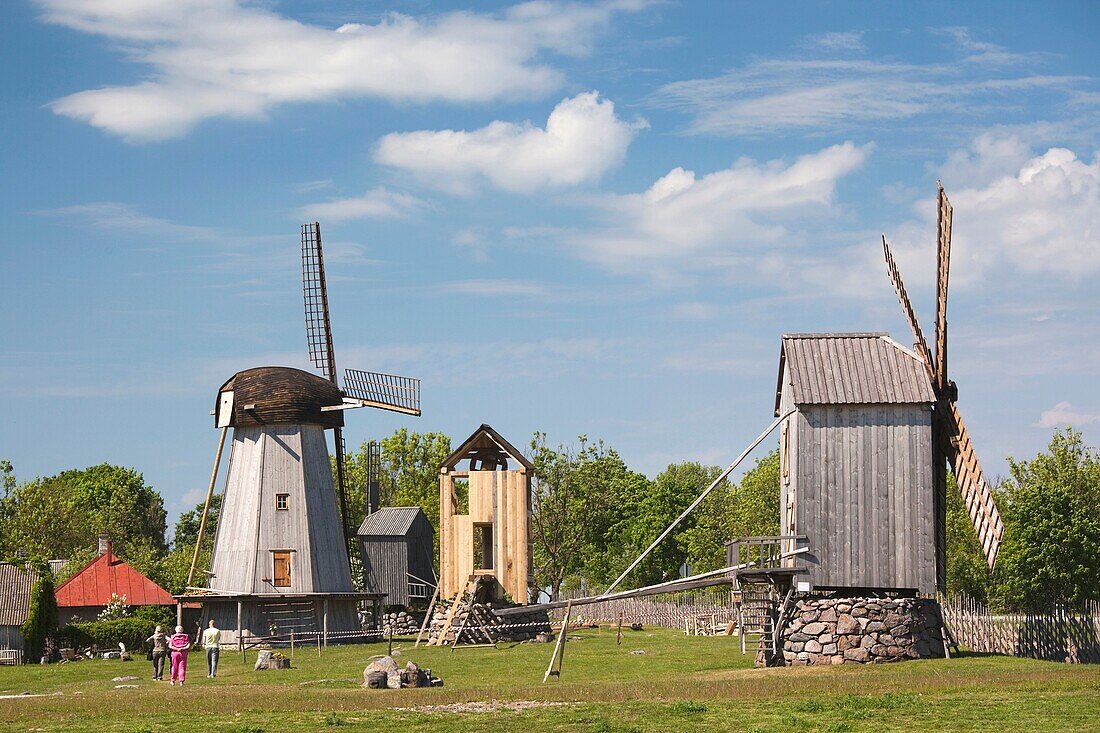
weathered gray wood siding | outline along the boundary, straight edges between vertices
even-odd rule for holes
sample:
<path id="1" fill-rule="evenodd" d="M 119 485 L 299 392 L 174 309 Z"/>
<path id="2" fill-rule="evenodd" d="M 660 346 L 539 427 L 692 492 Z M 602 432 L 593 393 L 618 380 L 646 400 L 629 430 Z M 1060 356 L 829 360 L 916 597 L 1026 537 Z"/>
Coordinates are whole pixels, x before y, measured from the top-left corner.
<path id="1" fill-rule="evenodd" d="M 411 529 L 408 544 L 408 573 L 430 583 L 436 578 L 434 563 L 435 552 L 434 547 L 434 530 L 427 518 L 420 516 L 415 520 Z M 431 587 L 427 592 L 431 594 Z"/>
<path id="2" fill-rule="evenodd" d="M 362 551 L 365 591 L 375 593 L 387 593 L 384 604 L 408 606 L 408 539 L 403 536 L 368 537 L 362 535 L 359 540 Z"/>
<path id="3" fill-rule="evenodd" d="M 798 557 L 796 564 L 809 567 L 809 580 L 813 586 L 917 589 L 928 593 L 936 591 L 934 528 L 934 498 L 931 470 L 931 412 L 926 404 L 892 404 L 884 405 L 800 405 L 791 434 L 794 450 L 790 482 L 783 499 L 795 501 L 794 526 L 783 526 L 784 531 L 808 536 L 809 553 Z"/>
<path id="4" fill-rule="evenodd" d="M 235 428 L 219 524 L 213 551 L 211 589 L 232 593 L 276 594 L 313 592 L 353 592 L 323 429 L 317 425 L 281 425 Z M 275 550 L 291 551 L 291 586 L 273 587 L 273 554 Z M 288 510 L 276 510 L 276 494 L 288 494 Z"/>
<path id="5" fill-rule="evenodd" d="M 244 637 L 269 635 L 271 625 L 275 624 L 278 634 L 286 635 L 293 631 L 299 634 L 312 634 L 323 630 L 325 601 L 320 598 L 302 598 L 283 601 L 274 598 L 269 601 L 245 600 L 241 602 L 241 626 Z M 238 606 L 236 600 L 222 601 L 207 601 L 203 605 L 199 628 L 206 628 L 208 621 L 213 618 L 221 632 L 221 644 L 226 645 L 237 644 Z M 356 601 L 338 598 L 328 598 L 328 627 L 330 634 L 352 632 L 360 628 Z M 187 633 L 194 635 L 196 628 L 184 628 Z M 311 639 L 305 643 L 314 643 Z"/>

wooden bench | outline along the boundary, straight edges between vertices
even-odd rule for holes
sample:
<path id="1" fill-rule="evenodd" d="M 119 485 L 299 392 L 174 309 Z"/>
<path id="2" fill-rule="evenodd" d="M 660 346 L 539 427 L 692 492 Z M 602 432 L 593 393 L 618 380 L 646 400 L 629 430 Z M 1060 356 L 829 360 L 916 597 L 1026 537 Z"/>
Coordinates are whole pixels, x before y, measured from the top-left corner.
<path id="1" fill-rule="evenodd" d="M 20 650 L 8 649 L 0 649 L 0 665 L 17 665 L 21 663 L 22 652 Z"/>

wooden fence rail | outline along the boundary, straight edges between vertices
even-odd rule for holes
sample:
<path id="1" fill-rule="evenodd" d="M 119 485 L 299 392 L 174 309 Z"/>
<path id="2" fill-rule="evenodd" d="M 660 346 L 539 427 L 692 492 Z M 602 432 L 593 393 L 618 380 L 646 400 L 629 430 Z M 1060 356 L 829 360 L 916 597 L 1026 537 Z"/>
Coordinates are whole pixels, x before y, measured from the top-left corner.
<path id="1" fill-rule="evenodd" d="M 713 615 L 722 623 L 737 620 L 738 608 L 731 601 L 729 588 L 716 590 L 597 602 L 574 610 L 573 616 L 587 620 L 613 623 L 621 619 L 625 622 L 685 630 L 691 628 L 695 618 L 702 614 Z M 553 613 L 557 616 L 563 612 L 557 608 Z M 563 600 L 568 600 L 568 594 L 563 594 Z"/>
<path id="2" fill-rule="evenodd" d="M 953 596 L 940 600 L 945 622 L 959 644 L 974 652 L 989 653 L 1071 663 L 1100 663 L 1100 603 L 1091 602 L 1084 609 L 1076 611 L 1061 607 L 1046 613 L 994 614 L 984 605 L 966 596 Z"/>

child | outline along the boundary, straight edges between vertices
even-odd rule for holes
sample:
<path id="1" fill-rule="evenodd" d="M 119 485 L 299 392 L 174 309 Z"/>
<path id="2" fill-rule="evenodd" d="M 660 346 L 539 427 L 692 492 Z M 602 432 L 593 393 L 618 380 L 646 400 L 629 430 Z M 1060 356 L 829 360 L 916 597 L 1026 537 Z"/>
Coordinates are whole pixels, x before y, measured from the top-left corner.
<path id="1" fill-rule="evenodd" d="M 177 679 L 181 687 L 184 683 L 186 672 L 187 655 L 191 645 L 190 637 L 184 631 L 183 626 L 176 626 L 174 635 L 169 638 L 168 646 L 171 651 L 171 684 L 175 686 Z"/>

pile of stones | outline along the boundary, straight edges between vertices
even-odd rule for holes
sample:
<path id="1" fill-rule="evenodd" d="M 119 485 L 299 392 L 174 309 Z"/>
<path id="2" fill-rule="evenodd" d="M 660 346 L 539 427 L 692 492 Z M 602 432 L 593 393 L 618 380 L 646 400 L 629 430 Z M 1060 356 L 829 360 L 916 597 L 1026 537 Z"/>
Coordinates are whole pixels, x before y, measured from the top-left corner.
<path id="1" fill-rule="evenodd" d="M 383 613 L 380 626 L 383 632 L 388 635 L 392 632 L 395 635 L 414 635 L 418 633 L 423 619 L 423 615 L 413 615 L 404 610 Z"/>
<path id="2" fill-rule="evenodd" d="M 798 600 L 783 631 L 782 661 L 774 661 L 792 666 L 855 663 L 877 663 L 944 656 L 943 621 L 938 603 L 930 599 L 908 598 L 810 598 Z"/>
<path id="3" fill-rule="evenodd" d="M 499 616 L 495 613 L 494 608 L 514 607 L 502 603 L 490 604 L 476 603 L 470 608 L 470 618 L 463 624 L 467 612 L 462 608 L 457 612 L 445 639 L 445 643 L 450 644 L 454 642 L 455 636 L 459 629 L 463 628 L 462 643 L 522 642 L 536 639 L 537 634 L 550 634 L 549 614 L 544 610 L 529 612 L 506 616 Z M 429 627 L 428 636 L 433 643 L 441 633 L 452 602 L 440 600 L 436 605 Z M 488 631 L 490 638 L 486 636 L 483 627 Z"/>
<path id="4" fill-rule="evenodd" d="M 391 656 L 381 656 L 373 661 L 364 669 L 362 687 L 374 689 L 397 689 L 411 687 L 443 686 L 443 680 L 432 675 L 431 669 L 421 668 L 412 661 L 407 662 L 404 668 L 400 668 Z"/>

